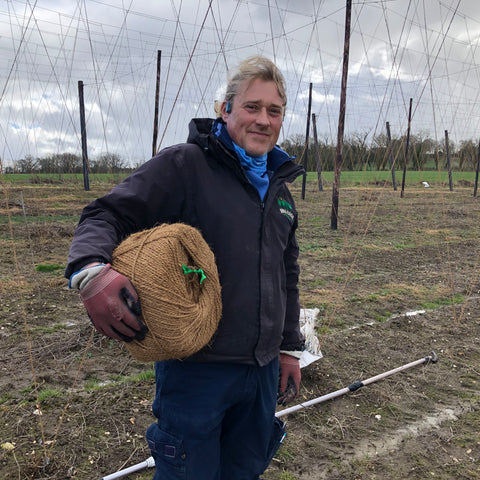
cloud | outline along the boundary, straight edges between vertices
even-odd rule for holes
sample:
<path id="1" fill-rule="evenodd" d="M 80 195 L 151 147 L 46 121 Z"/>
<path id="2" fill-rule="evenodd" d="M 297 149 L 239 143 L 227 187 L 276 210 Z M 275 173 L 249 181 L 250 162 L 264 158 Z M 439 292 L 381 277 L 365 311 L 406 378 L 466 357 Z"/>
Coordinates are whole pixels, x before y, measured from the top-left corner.
<path id="1" fill-rule="evenodd" d="M 19 0 L 0 4 L 0 127 L 5 144 L 0 154 L 6 161 L 21 158 L 27 153 L 39 156 L 65 149 L 80 151 L 78 81 L 83 80 L 90 156 L 107 150 L 133 161 L 150 158 L 152 145 L 157 51 L 162 51 L 159 130 L 164 146 L 186 140 L 188 119 L 195 116 L 214 116 L 213 101 L 222 99 L 228 70 L 249 55 L 262 54 L 276 60 L 287 78 L 288 108 L 283 131 L 287 135 L 304 134 L 309 82 L 314 84 L 312 111 L 316 113 L 319 134 L 332 135 L 336 130 L 342 70 L 345 10 L 338 0 L 315 2 L 309 0 L 268 2 L 264 0 L 214 2 L 207 16 L 208 0 L 193 2 L 157 2 L 134 0 L 125 7 L 110 0 L 62 1 L 44 1 L 33 4 Z M 415 113 L 413 127 L 441 134 L 448 128 L 453 141 L 477 136 L 480 118 L 477 112 L 480 53 L 480 14 L 476 0 L 463 0 L 458 10 L 456 0 L 431 0 L 428 10 L 410 2 L 354 2 L 353 7 L 347 102 L 346 131 L 382 131 L 386 120 L 391 122 L 393 135 L 404 132 L 409 99 L 413 98 Z"/>

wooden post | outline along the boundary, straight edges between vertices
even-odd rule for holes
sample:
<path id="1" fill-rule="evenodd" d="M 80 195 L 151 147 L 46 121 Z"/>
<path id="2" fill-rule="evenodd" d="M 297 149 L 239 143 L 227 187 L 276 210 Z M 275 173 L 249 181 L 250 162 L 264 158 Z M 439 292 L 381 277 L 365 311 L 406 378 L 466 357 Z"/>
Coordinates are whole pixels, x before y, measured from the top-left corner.
<path id="1" fill-rule="evenodd" d="M 477 158 L 476 170 L 475 181 L 474 192 L 473 196 L 475 197 L 477 196 L 478 182 L 480 167 L 480 141 L 479 144 Z"/>
<path id="2" fill-rule="evenodd" d="M 395 165 L 393 151 L 393 147 L 391 137 L 390 125 L 389 122 L 386 122 L 386 126 L 388 141 L 389 154 L 392 178 L 393 188 L 395 192 L 397 189 L 395 174 Z"/>
<path id="3" fill-rule="evenodd" d="M 402 183 L 401 198 L 403 198 L 404 194 L 407 164 L 410 136 L 411 121 L 412 105 L 412 98 L 410 98 L 409 112 L 408 121 L 407 135 L 405 151 L 404 158 L 404 163 L 403 174 Z"/>
<path id="4" fill-rule="evenodd" d="M 449 180 L 449 185 L 450 191 L 453 191 L 452 173 L 451 166 L 451 162 L 449 148 L 448 130 L 445 130 L 445 141 L 447 160 L 447 164 Z"/>
<path id="5" fill-rule="evenodd" d="M 351 11 L 352 0 L 346 0 L 345 38 L 344 43 L 343 68 L 341 90 L 340 108 L 337 141 L 336 156 L 333 187 L 332 198 L 331 223 L 331 229 L 336 231 L 338 224 L 338 216 L 339 194 L 340 179 L 341 167 L 343 159 L 343 141 L 346 105 L 346 93 L 348 74 L 349 51 L 350 37 Z"/>
<path id="6" fill-rule="evenodd" d="M 316 120 L 316 116 L 313 112 L 312 117 L 312 123 L 314 138 L 314 142 L 316 158 L 317 174 L 318 183 L 318 187 L 319 191 L 323 191 L 323 187 L 321 175 L 322 170 L 321 165 L 320 153 L 319 150 L 317 134 Z"/>
<path id="7" fill-rule="evenodd" d="M 312 101 L 312 83 L 310 83 L 309 88 L 309 99 L 308 106 L 307 121 L 306 132 L 305 147 L 303 153 L 303 163 L 304 171 L 302 183 L 302 199 L 305 199 L 306 181 L 307 174 L 308 158 L 308 149 L 310 126 L 311 105 Z"/>
<path id="8" fill-rule="evenodd" d="M 86 130 L 85 113 L 84 100 L 83 81 L 79 80 L 78 83 L 79 101 L 80 113 L 81 135 L 82 154 L 83 166 L 84 190 L 88 191 L 90 190 L 89 183 L 88 162 L 87 139 Z"/>
<path id="9" fill-rule="evenodd" d="M 161 50 L 157 50 L 157 72 L 156 79 L 155 102 L 154 122 L 153 131 L 152 155 L 155 156 L 157 152 L 158 123 L 159 98 L 160 77 L 161 65 Z"/>

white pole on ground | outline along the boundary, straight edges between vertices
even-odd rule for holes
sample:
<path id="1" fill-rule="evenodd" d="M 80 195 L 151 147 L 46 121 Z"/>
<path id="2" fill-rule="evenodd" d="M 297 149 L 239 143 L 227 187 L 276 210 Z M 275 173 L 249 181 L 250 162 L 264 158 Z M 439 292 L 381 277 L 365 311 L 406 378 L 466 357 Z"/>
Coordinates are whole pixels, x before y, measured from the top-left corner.
<path id="1" fill-rule="evenodd" d="M 285 409 L 280 411 L 275 414 L 277 418 L 325 401 L 338 397 L 347 393 L 355 391 L 362 387 L 399 372 L 421 364 L 437 363 L 438 359 L 436 353 L 432 351 L 430 355 L 391 370 L 362 381 L 358 381 L 353 383 L 347 387 L 341 389 L 311 400 Z M 112 480 L 117 479 L 129 474 L 147 468 L 155 467 L 154 457 L 150 457 L 145 461 L 101 478 L 100 480 Z"/>
<path id="2" fill-rule="evenodd" d="M 289 414 L 316 404 L 321 403 L 326 401 L 357 390 L 362 387 L 399 372 L 413 367 L 420 364 L 437 363 L 438 358 L 435 352 L 431 352 L 431 355 L 425 357 L 409 363 L 386 372 L 362 381 L 358 381 L 353 383 L 347 387 L 341 389 L 322 396 L 311 400 L 285 409 L 280 411 L 275 414 L 276 418 Z"/>
<path id="3" fill-rule="evenodd" d="M 149 457 L 148 459 L 144 461 L 132 466 L 101 478 L 100 480 L 112 480 L 117 479 L 140 470 L 147 468 L 151 468 L 155 466 L 155 463 L 153 457 Z"/>

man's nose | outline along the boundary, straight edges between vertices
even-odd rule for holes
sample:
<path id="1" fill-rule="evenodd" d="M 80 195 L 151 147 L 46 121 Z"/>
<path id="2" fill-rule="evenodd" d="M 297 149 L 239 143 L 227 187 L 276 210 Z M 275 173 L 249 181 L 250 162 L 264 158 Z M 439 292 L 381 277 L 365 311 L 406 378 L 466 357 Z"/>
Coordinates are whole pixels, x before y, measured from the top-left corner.
<path id="1" fill-rule="evenodd" d="M 264 125 L 268 125 L 270 122 L 270 121 L 267 109 L 266 107 L 261 107 L 256 118 L 257 123 Z"/>

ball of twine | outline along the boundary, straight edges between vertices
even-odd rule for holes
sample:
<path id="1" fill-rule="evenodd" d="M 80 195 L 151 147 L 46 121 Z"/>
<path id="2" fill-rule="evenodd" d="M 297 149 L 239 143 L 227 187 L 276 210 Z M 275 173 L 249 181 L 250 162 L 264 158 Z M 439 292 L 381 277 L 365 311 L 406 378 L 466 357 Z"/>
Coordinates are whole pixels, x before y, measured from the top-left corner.
<path id="1" fill-rule="evenodd" d="M 127 349 L 135 359 L 147 362 L 188 357 L 208 344 L 217 328 L 221 316 L 222 304 L 219 277 L 213 253 L 198 230 L 190 226 L 178 223 L 170 225 L 166 224 L 130 235 L 113 252 L 112 267 L 130 279 L 138 293 L 142 310 L 142 318 L 149 330 L 144 340 L 125 343 Z"/>

